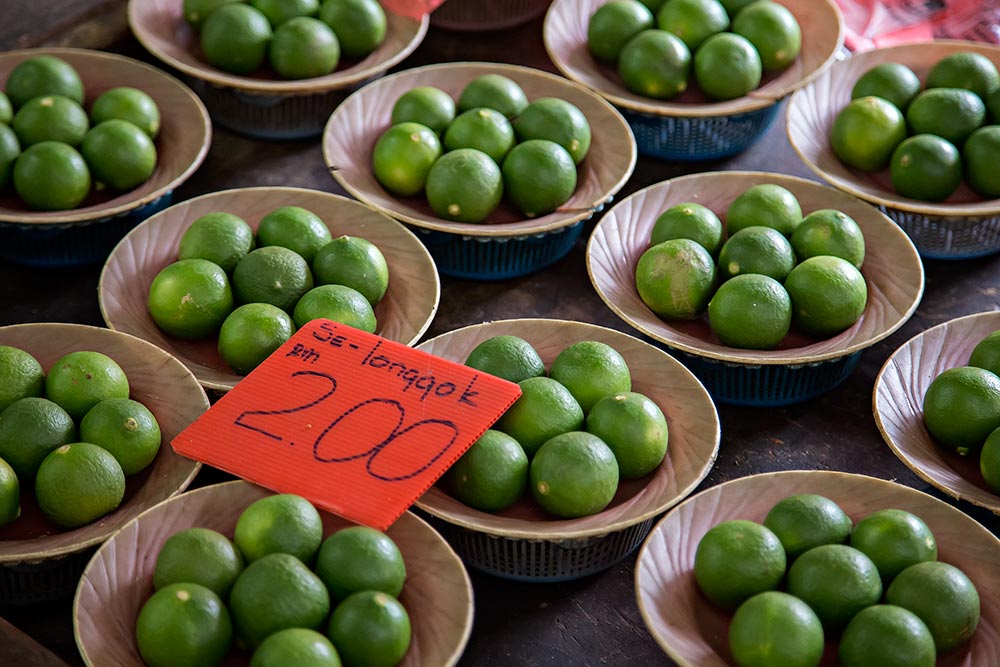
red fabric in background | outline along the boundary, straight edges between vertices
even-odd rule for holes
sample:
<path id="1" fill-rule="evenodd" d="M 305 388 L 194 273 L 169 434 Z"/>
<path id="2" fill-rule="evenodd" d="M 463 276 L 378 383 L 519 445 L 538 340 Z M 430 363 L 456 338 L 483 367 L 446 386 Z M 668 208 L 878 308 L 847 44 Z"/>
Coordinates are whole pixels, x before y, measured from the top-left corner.
<path id="1" fill-rule="evenodd" d="M 397 14 L 417 19 L 420 19 L 431 12 L 444 2 L 444 0 L 381 0 L 381 4 L 388 10 Z M 475 1 L 473 0 L 455 0 L 458 1 Z"/>
<path id="2" fill-rule="evenodd" d="M 1000 0 L 836 0 L 843 14 L 846 27 L 846 45 L 852 50 L 865 50 L 897 43 L 943 39 L 963 39 L 996 43 L 1000 43 Z"/>

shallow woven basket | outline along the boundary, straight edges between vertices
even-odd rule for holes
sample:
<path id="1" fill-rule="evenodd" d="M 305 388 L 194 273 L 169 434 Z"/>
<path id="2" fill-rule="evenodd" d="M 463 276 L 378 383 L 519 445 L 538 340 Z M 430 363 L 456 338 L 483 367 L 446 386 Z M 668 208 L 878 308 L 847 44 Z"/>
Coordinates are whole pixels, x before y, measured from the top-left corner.
<path id="1" fill-rule="evenodd" d="M 693 88 L 693 75 L 689 91 L 672 101 L 659 101 L 630 92 L 623 85 L 616 69 L 597 63 L 587 47 L 587 33 L 590 16 L 608 0 L 555 0 L 546 16 L 543 34 L 546 48 L 554 64 L 567 77 L 592 89 L 613 103 L 620 109 L 631 126 L 641 153 L 666 160 L 701 160 L 722 158 L 741 152 L 762 136 L 778 113 L 778 102 L 816 77 L 828 67 L 843 44 L 844 32 L 843 20 L 834 0 L 780 0 L 793 14 L 800 25 L 803 37 L 801 54 L 793 64 L 775 76 L 765 76 L 760 87 L 743 97 L 723 102 L 713 102 Z"/>
<path id="2" fill-rule="evenodd" d="M 733 664 L 728 648 L 728 615 L 714 607 L 698 590 L 693 573 L 695 553 L 700 540 L 708 530 L 722 521 L 740 519 L 762 522 L 772 506 L 789 495 L 807 493 L 823 495 L 837 503 L 856 522 L 875 511 L 888 508 L 900 509 L 918 515 L 934 533 L 939 551 L 938 559 L 960 568 L 977 587 L 982 608 L 979 625 L 969 642 L 938 656 L 937 667 L 974 667 L 1000 664 L 1000 600 L 994 592 L 1000 589 L 1000 571 L 995 567 L 1000 554 L 1000 540 L 973 519 L 948 504 L 919 491 L 893 482 L 860 475 L 826 471 L 789 471 L 760 474 L 738 479 L 705 490 L 676 507 L 653 529 L 641 551 L 635 573 L 635 587 L 639 607 L 648 630 L 667 655 L 681 667 L 724 667 Z M 820 665 L 830 667 L 837 665 L 832 655 Z"/>
<path id="3" fill-rule="evenodd" d="M 178 245 L 185 231 L 196 219 L 210 212 L 229 212 L 241 217 L 256 231 L 262 217 L 280 206 L 293 205 L 308 209 L 324 220 L 334 238 L 346 234 L 367 239 L 378 247 L 385 257 L 389 268 L 389 288 L 375 309 L 378 335 L 408 345 L 414 344 L 429 326 L 437 310 L 440 294 L 440 283 L 432 258 L 416 237 L 401 224 L 355 201 L 330 193 L 290 187 L 257 187 L 222 191 L 201 196 L 176 205 L 151 218 L 124 238 L 108 259 L 100 278 L 98 296 L 102 314 L 109 327 L 143 338 L 170 352 L 189 368 L 206 388 L 224 392 L 230 390 L 242 378 L 231 370 L 218 352 L 216 338 L 192 341 L 172 337 L 158 328 L 148 312 L 147 299 L 150 285 L 159 271 L 177 259 Z"/>
<path id="4" fill-rule="evenodd" d="M 1000 67 L 1000 46 L 977 42 L 945 40 L 926 43 L 900 45 L 855 54 L 846 60 L 836 63 L 808 86 L 795 94 L 789 103 L 787 133 L 793 147 L 805 163 L 819 176 L 832 185 L 875 205 L 905 230 L 923 257 L 937 259 L 962 259 L 1000 253 L 1000 199 L 984 200 L 963 184 L 953 196 L 943 203 L 929 203 L 900 196 L 893 191 L 887 170 L 870 174 L 845 166 L 834 154 L 828 141 L 835 117 L 850 100 L 851 91 L 858 79 L 871 68 L 886 62 L 901 63 L 911 68 L 923 81 L 931 67 L 942 58 L 955 52 L 968 51 L 982 54 Z"/>
<path id="5" fill-rule="evenodd" d="M 469 32 L 499 30 L 515 27 L 532 20 L 543 14 L 550 4 L 552 0 L 447 0 L 431 14 L 431 22 L 433 26 L 455 31 Z"/>
<path id="6" fill-rule="evenodd" d="M 76 529 L 61 531 L 45 520 L 33 497 L 33 484 L 22 481 L 22 517 L 0 530 L 0 604 L 29 604 L 64 598 L 72 594 L 83 567 L 95 547 L 105 541 L 120 527 L 145 510 L 183 491 L 195 476 L 201 464 L 175 454 L 169 443 L 172 438 L 209 408 L 208 399 L 192 374 L 181 363 L 159 348 L 135 337 L 105 329 L 80 325 L 45 323 L 0 327 L 0 344 L 21 348 L 35 356 L 46 371 L 63 355 L 78 350 L 96 351 L 108 355 L 122 367 L 129 381 L 131 398 L 144 404 L 156 417 L 162 436 L 160 451 L 149 468 L 126 479 L 126 496 L 118 509 L 90 524 Z"/>
<path id="7" fill-rule="evenodd" d="M 669 438 L 666 459 L 653 473 L 637 480 L 622 480 L 614 500 L 605 511 L 585 518 L 557 521 L 545 515 L 533 501 L 525 497 L 505 512 L 492 514 L 472 509 L 434 486 L 417 501 L 417 507 L 436 518 L 435 524 L 470 566 L 504 578 L 537 582 L 575 579 L 601 571 L 628 556 L 642 541 L 656 517 L 688 495 L 708 473 L 717 455 L 720 435 L 717 412 L 706 391 L 692 374 L 662 351 L 627 334 L 590 324 L 544 319 L 521 319 L 497 321 L 458 329 L 422 343 L 417 348 L 461 364 L 476 345 L 490 337 L 509 334 L 522 337 L 534 346 L 548 367 L 561 350 L 578 341 L 591 340 L 610 344 L 628 361 L 634 391 L 645 394 L 657 403 L 668 420 Z"/>
<path id="8" fill-rule="evenodd" d="M 421 239 L 427 244 L 442 274 L 478 279 L 499 279 L 528 274 L 553 263 L 569 252 L 582 230 L 583 222 L 609 202 L 631 176 L 636 160 L 635 142 L 626 122 L 612 106 L 589 90 L 555 75 L 526 67 L 485 63 L 448 63 L 406 70 L 369 84 L 343 102 L 331 116 L 323 137 L 324 158 L 336 181 L 355 197 L 417 229 Z M 521 85 L 529 100 L 557 96 L 577 106 L 586 115 L 592 130 L 592 143 L 587 157 L 578 165 L 578 185 L 572 197 L 555 212 L 529 220 L 505 202 L 483 223 L 456 223 L 435 216 L 422 195 L 399 199 L 382 188 L 371 171 L 371 153 L 378 138 L 390 125 L 391 109 L 400 95 L 417 86 L 436 86 L 456 98 L 471 80 L 485 74 L 501 74 Z"/>
<path id="9" fill-rule="evenodd" d="M 781 405 L 803 401 L 828 391 L 847 378 L 858 363 L 860 352 L 891 334 L 909 319 L 923 295 L 924 273 L 920 259 L 908 237 L 886 217 L 867 204 L 837 190 L 804 179 L 772 173 L 727 171 L 703 173 L 680 177 L 649 186 L 624 199 L 603 216 L 592 234 L 587 251 L 588 273 L 599 295 L 618 316 L 640 331 L 666 345 L 693 370 L 716 400 L 726 403 L 765 406 Z M 669 207 L 682 202 L 697 202 L 711 209 L 723 220 L 730 203 L 749 187 L 770 182 L 786 188 L 798 198 L 804 214 L 823 208 L 839 209 L 857 221 L 866 239 L 866 256 L 861 270 L 868 284 L 868 304 L 857 324 L 831 338 L 820 341 L 791 333 L 776 350 L 740 350 L 723 345 L 711 331 L 706 319 L 664 322 L 644 304 L 635 287 L 635 264 L 649 246 L 650 233 L 658 216 Z"/>
<path id="10" fill-rule="evenodd" d="M 237 519 L 246 507 L 272 492 L 239 480 L 197 489 L 153 508 L 125 526 L 95 554 L 83 574 L 73 605 L 74 632 L 81 656 L 88 667 L 140 667 L 144 664 L 139 655 L 135 638 L 135 624 L 140 609 L 153 592 L 152 577 L 159 549 L 172 534 L 193 527 L 211 528 L 232 538 Z M 399 599 L 408 611 L 412 630 L 411 646 L 399 667 L 451 667 L 457 663 L 472 631 L 473 601 L 471 582 L 457 555 L 437 533 L 415 515 L 406 511 L 386 532 L 398 545 L 406 564 L 407 578 Z M 353 524 L 321 510 L 325 536 Z"/>
<path id="11" fill-rule="evenodd" d="M 417 48 L 427 32 L 428 18 L 417 20 L 386 11 L 388 26 L 384 42 L 364 60 L 343 62 L 336 71 L 328 75 L 302 80 L 280 80 L 273 73 L 242 76 L 225 73 L 201 60 L 198 36 L 183 18 L 183 0 L 129 0 L 129 24 L 137 40 L 155 57 L 184 74 L 190 84 L 205 102 L 215 122 L 234 131 L 264 139 L 295 139 L 319 135 L 331 111 L 350 92 L 401 62 Z"/>
<path id="12" fill-rule="evenodd" d="M 211 125 L 205 107 L 192 91 L 175 78 L 146 64 L 120 55 L 80 49 L 43 48 L 0 52 L 0 81 L 5 81 L 10 72 L 25 59 L 41 55 L 53 55 L 75 67 L 85 85 L 85 111 L 101 93 L 118 86 L 131 86 L 142 90 L 153 98 L 161 112 L 161 128 L 155 143 L 157 150 L 157 165 L 151 177 L 133 190 L 113 196 L 91 193 L 79 208 L 65 211 L 40 212 L 29 209 L 11 189 L 0 198 L 0 258 L 36 266 L 74 266 L 101 262 L 125 233 L 148 216 L 169 204 L 174 189 L 186 181 L 203 162 L 211 142 Z"/>

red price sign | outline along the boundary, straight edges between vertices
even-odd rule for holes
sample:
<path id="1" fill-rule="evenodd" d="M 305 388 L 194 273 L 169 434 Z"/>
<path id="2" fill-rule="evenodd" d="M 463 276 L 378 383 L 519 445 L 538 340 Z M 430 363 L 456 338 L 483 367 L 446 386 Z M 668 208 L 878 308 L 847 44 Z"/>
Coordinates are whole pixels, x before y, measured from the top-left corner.
<path id="1" fill-rule="evenodd" d="M 173 449 L 182 454 L 278 492 L 299 494 L 327 511 L 384 530 L 433 484 L 521 394 L 517 384 L 329 320 L 315 320 L 304 327 L 210 409 L 172 441 Z"/>
<path id="2" fill-rule="evenodd" d="M 426 15 L 430 13 L 445 1 L 443 0 L 381 0 L 385 8 L 397 14 L 420 20 Z M 470 0 L 452 0 L 456 2 L 466 2 Z"/>

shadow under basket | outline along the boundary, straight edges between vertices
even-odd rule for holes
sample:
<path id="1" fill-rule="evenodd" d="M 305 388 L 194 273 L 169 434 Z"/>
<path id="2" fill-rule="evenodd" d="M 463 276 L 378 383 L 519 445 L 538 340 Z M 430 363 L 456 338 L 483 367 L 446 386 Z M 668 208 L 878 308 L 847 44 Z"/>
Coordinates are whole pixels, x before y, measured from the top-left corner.
<path id="1" fill-rule="evenodd" d="M 1000 252 L 1000 215 L 985 217 L 954 217 L 936 216 L 913 212 L 904 211 L 876 203 L 877 208 L 901 227 L 912 240 L 921 257 L 929 259 L 954 260 L 969 259 L 988 256 Z"/>
<path id="2" fill-rule="evenodd" d="M 447 0 L 431 14 L 431 24 L 435 27 L 462 32 L 470 32 L 505 29 L 514 27 L 535 19 L 546 11 L 552 0 Z"/>
<path id="3" fill-rule="evenodd" d="M 0 599 L 6 605 L 20 606 L 38 604 L 71 598 L 74 593 L 85 568 L 96 549 L 95 547 L 81 552 L 72 553 L 62 557 L 43 560 L 36 563 L 26 562 L 0 565 Z"/>

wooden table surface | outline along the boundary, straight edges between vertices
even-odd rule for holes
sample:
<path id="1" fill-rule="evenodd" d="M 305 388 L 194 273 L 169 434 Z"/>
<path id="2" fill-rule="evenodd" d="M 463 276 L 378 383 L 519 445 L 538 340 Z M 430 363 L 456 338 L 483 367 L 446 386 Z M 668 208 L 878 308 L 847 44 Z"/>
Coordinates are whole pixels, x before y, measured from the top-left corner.
<path id="1" fill-rule="evenodd" d="M 999 308 L 1000 257 L 955 262 L 926 261 L 926 292 L 918 311 L 898 332 L 863 353 L 859 367 L 845 383 L 822 397 L 791 407 L 764 409 L 719 406 L 723 438 L 718 460 L 700 489 L 753 473 L 792 469 L 840 470 L 894 480 L 952 502 L 996 533 L 1000 531 L 1000 518 L 965 503 L 955 503 L 912 474 L 893 454 L 879 434 L 870 409 L 874 378 L 887 357 L 901 344 L 924 329 L 957 316 Z M 476 604 L 475 627 L 462 661 L 462 666 L 623 665 L 673 665 L 646 632 L 636 604 L 633 589 L 634 555 L 604 573 L 568 583 L 523 585 L 472 572 Z M 590 322 L 636 334 L 604 305 L 590 285 L 585 266 L 585 243 L 593 221 L 569 255 L 550 268 L 523 278 L 494 282 L 473 282 L 443 277 L 440 308 L 427 337 L 486 320 L 538 316 Z M 268 142 L 245 138 L 217 128 L 211 151 L 199 171 L 176 193 L 175 202 L 218 189 L 259 185 L 293 185 L 343 193 L 326 172 L 318 141 Z M 155 63 L 126 31 L 123 0 L 6 0 L 4 25 L 0 27 L 0 49 L 58 44 L 104 48 Z M 0 325 L 25 322 L 62 321 L 103 325 L 95 295 L 100 266 L 62 270 L 34 269 L 0 261 Z M 483 60 L 516 63 L 554 71 L 543 49 L 540 20 L 498 34 L 459 34 L 431 28 L 423 44 L 397 70 L 435 62 Z M 727 160 L 698 163 L 666 163 L 642 157 L 619 198 L 652 183 L 687 173 L 717 170 L 767 170 L 814 178 L 786 141 L 783 111 L 764 137 L 744 154 Z M 82 664 L 75 648 L 69 601 L 28 608 L 0 607 L 0 615 L 67 663 Z M 0 622 L 0 665 L 53 665 L 61 663 L 6 623 Z M 195 484 L 217 481 L 222 475 L 204 470 Z"/>

